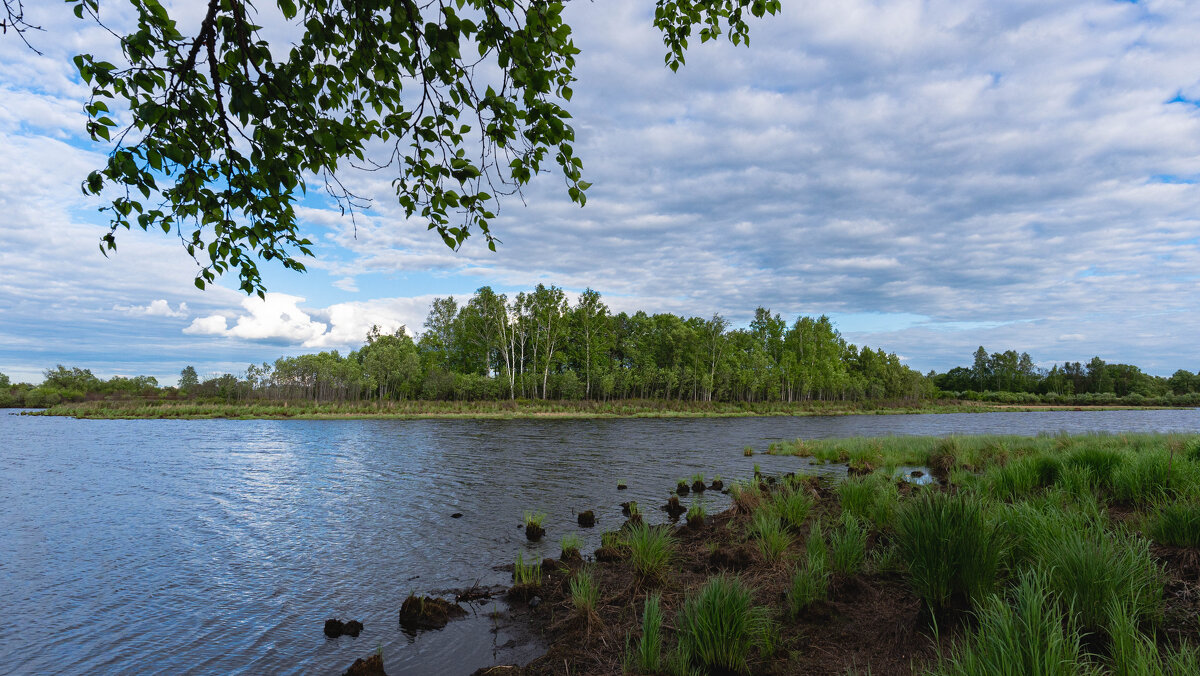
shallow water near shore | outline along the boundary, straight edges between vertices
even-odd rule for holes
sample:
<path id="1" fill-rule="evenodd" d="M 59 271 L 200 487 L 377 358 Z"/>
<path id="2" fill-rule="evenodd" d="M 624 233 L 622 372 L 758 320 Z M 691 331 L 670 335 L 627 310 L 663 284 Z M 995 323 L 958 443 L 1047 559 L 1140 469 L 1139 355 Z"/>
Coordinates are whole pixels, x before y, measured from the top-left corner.
<path id="1" fill-rule="evenodd" d="M 741 455 L 747 444 L 760 453 L 774 440 L 846 436 L 1200 431 L 1200 410 L 1114 411 L 711 419 L 234 421 L 117 420 L 103 421 L 0 415 L 0 599 L 10 631 L 0 633 L 0 673 L 340 673 L 355 659 L 382 649 L 388 674 L 465 674 L 487 664 L 529 661 L 542 648 L 492 616 L 488 604 L 470 606 L 473 614 L 438 631 L 406 634 L 396 619 L 405 596 L 509 581 L 501 567 L 523 551 L 526 557 L 557 556 L 559 536 L 582 533 L 587 553 L 598 545 L 599 535 L 623 522 L 619 502 L 637 500 L 652 523 L 666 519 L 659 509 L 678 479 L 700 472 L 732 479 L 749 477 L 756 462 L 768 473 L 806 468 L 806 458 Z M 366 628 L 358 638 L 325 639 L 321 625 L 331 617 L 362 620 Z M 527 508 L 547 512 L 545 540 L 530 545 L 519 526 Z M 702 498 L 711 512 L 725 508 L 726 496 L 707 490 Z M 575 512 L 596 510 L 596 528 L 578 528 Z"/>

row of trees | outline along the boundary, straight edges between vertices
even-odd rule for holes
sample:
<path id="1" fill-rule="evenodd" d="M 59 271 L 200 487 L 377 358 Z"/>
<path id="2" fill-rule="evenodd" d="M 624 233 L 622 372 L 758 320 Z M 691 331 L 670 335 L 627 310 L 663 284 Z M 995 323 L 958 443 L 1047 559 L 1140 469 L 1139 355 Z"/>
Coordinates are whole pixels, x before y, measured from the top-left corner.
<path id="1" fill-rule="evenodd" d="M 956 367 L 945 373 L 934 375 L 933 382 L 942 391 L 962 393 L 1003 392 L 1066 396 L 1083 394 L 1150 397 L 1179 396 L 1200 393 L 1200 374 L 1181 369 L 1168 378 L 1147 374 L 1135 365 L 1106 362 L 1097 356 L 1085 364 L 1078 361 L 1052 365 L 1051 369 L 1037 368 L 1028 353 L 1018 353 L 1013 350 L 990 353 L 982 345 L 974 352 L 972 365 Z"/>
<path id="2" fill-rule="evenodd" d="M 790 325 L 779 315 L 759 307 L 748 329 L 733 329 L 720 314 L 707 319 L 669 314 L 611 313 L 598 292 L 588 289 L 572 305 L 561 288 L 543 285 L 510 298 L 484 286 L 462 304 L 453 297 L 435 299 L 418 340 L 402 329 L 390 334 L 373 327 L 364 346 L 344 356 L 335 351 L 280 358 L 275 363 L 251 366 L 243 377 L 195 381 L 194 370 L 181 378 L 181 388 L 203 395 L 245 398 L 340 400 L 377 399 L 612 399 L 641 398 L 698 401 L 796 401 L 813 399 L 918 398 L 934 394 L 929 379 L 901 364 L 896 355 L 846 343 L 827 317 L 799 317 Z"/>
<path id="3" fill-rule="evenodd" d="M 760 306 L 748 328 L 734 330 L 720 314 L 705 318 L 640 312 L 612 314 L 597 291 L 586 289 L 572 305 L 559 287 L 542 285 L 511 297 L 484 286 L 463 303 L 451 296 L 435 300 L 417 340 L 403 328 L 390 334 L 373 327 L 362 347 L 345 355 L 332 351 L 279 358 L 272 364 L 251 365 L 245 373 L 201 380 L 193 367 L 183 369 L 178 389 L 188 395 L 229 399 L 306 399 L 324 401 L 415 399 L 444 400 L 511 399 L 580 399 L 603 400 L 635 398 L 698 401 L 782 401 L 870 399 L 915 399 L 934 395 L 931 380 L 901 363 L 895 354 L 847 343 L 827 317 L 799 317 L 790 322 Z M 54 398 L 71 400 L 114 391 L 88 371 L 59 368 L 48 372 L 45 386 L 57 391 Z"/>
<path id="4" fill-rule="evenodd" d="M 541 286 L 510 298 L 484 286 L 462 304 L 453 297 L 436 299 L 416 340 L 402 327 L 391 334 L 372 327 L 363 346 L 345 355 L 332 351 L 278 358 L 275 362 L 249 366 L 243 375 L 226 374 L 202 380 L 191 365 L 182 371 L 178 388 L 161 390 L 153 377 L 99 379 L 89 370 L 59 366 L 46 372 L 42 386 L 13 385 L 0 373 L 0 406 L 39 406 L 91 397 L 180 396 L 242 400 L 250 399 L 340 401 L 417 399 L 432 400 L 536 399 L 644 399 L 753 402 L 768 401 L 916 399 L 938 396 L 1020 401 L 1061 400 L 1072 397 L 1200 397 L 1200 376 L 1181 369 L 1169 378 L 1155 377 L 1129 364 L 1110 364 L 1097 357 L 1086 363 L 1069 362 L 1046 369 L 1037 367 L 1028 353 L 975 351 L 972 364 L 925 376 L 903 365 L 895 354 L 847 343 L 827 317 L 799 317 L 790 322 L 760 306 L 747 328 L 732 329 L 724 317 L 683 317 L 673 314 L 611 313 L 598 292 L 588 289 L 572 305 L 561 288 Z"/>

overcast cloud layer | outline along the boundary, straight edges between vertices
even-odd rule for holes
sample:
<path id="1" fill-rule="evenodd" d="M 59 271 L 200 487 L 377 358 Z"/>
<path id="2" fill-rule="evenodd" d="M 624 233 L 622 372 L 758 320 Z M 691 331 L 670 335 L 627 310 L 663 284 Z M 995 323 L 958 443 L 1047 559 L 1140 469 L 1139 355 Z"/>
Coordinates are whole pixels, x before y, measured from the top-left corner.
<path id="1" fill-rule="evenodd" d="M 105 222 L 80 195 L 78 183 L 105 151 L 82 138 L 84 90 L 68 64 L 71 53 L 103 48 L 105 37 L 66 16 L 65 5 L 27 6 L 31 20 L 51 29 L 33 38 L 46 55 L 38 58 L 9 35 L 0 41 L 0 373 L 31 380 L 55 362 L 90 366 L 103 375 L 149 373 L 171 382 L 185 363 L 207 374 L 306 350 L 356 348 L 371 324 L 419 329 L 433 296 L 468 295 L 482 284 L 513 292 L 544 281 L 575 291 L 595 287 L 614 310 L 668 311 L 705 316 L 718 312 L 743 325 L 759 304 L 786 315 L 830 313 L 850 340 L 894 350 L 916 368 L 942 370 L 968 361 L 975 347 L 1027 350 L 1042 364 L 1092 357 L 1135 363 L 1154 373 L 1199 369 L 1200 272 L 1200 5 L 1186 2 L 864 2 L 846 0 L 785 3 L 782 16 L 753 25 L 751 48 L 695 44 L 678 75 L 662 67 L 663 48 L 650 23 L 651 2 L 606 0 L 568 5 L 581 54 L 572 110 L 591 191 L 586 209 L 570 205 L 560 179 L 546 175 L 527 191 L 528 206 L 507 202 L 493 229 L 503 242 L 495 254 L 476 241 L 453 253 L 390 205 L 387 182 L 358 184 L 380 199 L 356 228 L 328 205 L 310 204 L 302 214 L 320 254 L 305 276 L 270 270 L 266 303 L 223 287 L 201 293 L 191 285 L 196 266 L 171 237 L 125 232 L 117 255 L 106 260 L 96 247 Z"/>

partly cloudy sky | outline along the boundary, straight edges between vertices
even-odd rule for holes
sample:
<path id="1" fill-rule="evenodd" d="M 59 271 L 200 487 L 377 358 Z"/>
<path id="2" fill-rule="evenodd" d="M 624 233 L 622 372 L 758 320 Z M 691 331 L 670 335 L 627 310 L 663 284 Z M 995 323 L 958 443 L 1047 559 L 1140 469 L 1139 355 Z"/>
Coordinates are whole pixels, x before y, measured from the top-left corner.
<path id="1" fill-rule="evenodd" d="M 753 24 L 751 48 L 695 43 L 678 74 L 666 70 L 649 0 L 600 0 L 567 6 L 581 53 L 572 110 L 591 191 L 585 209 L 571 205 L 557 176 L 539 178 L 520 202 L 507 202 L 492 229 L 503 242 L 493 254 L 478 240 L 453 253 L 419 224 L 402 219 L 384 183 L 370 211 L 354 226 L 330 204 L 307 202 L 301 225 L 319 245 L 306 275 L 268 268 L 266 302 L 237 293 L 235 279 L 201 293 L 191 284 L 197 268 L 172 235 L 122 232 L 117 253 L 105 259 L 97 246 L 106 222 L 78 185 L 106 152 L 83 137 L 85 90 L 69 62 L 75 52 L 111 50 L 111 37 L 74 19 L 64 3 L 26 3 L 28 19 L 49 29 L 30 38 L 45 55 L 37 56 L 10 35 L 0 37 L 0 372 L 30 382 L 55 363 L 92 367 L 100 376 L 149 374 L 171 383 L 188 363 L 205 375 L 305 351 L 356 348 L 371 324 L 419 328 L 434 296 L 468 296 L 481 285 L 512 293 L 542 283 L 600 291 L 611 308 L 707 316 L 717 312 L 743 326 L 759 304 L 787 316 L 829 314 L 851 341 L 885 347 L 922 371 L 967 363 L 975 347 L 1025 350 L 1040 364 L 1100 357 L 1137 364 L 1157 375 L 1200 364 L 1200 2 L 1170 1 L 805 0 L 785 2 L 781 16 Z M 119 24 L 121 1 L 101 3 Z"/>

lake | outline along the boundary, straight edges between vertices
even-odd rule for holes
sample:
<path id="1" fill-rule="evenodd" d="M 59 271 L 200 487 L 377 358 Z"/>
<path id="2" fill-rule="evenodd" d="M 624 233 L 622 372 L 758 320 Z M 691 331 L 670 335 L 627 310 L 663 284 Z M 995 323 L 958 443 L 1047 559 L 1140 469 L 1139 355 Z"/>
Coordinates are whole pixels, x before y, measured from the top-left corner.
<path id="1" fill-rule="evenodd" d="M 652 522 L 666 520 L 658 510 L 678 478 L 701 472 L 730 479 L 750 477 L 754 462 L 770 473 L 801 469 L 805 458 L 741 455 L 747 444 L 759 452 L 781 439 L 887 435 L 1005 434 L 1200 431 L 1198 410 L 1110 411 L 708 419 L 320 421 L 133 420 L 91 421 L 0 414 L 0 602 L 8 629 L 0 633 L 0 673 L 341 674 L 355 659 L 382 650 L 388 674 L 466 674 L 488 664 L 529 661 L 541 650 L 483 605 L 472 606 L 473 614 L 438 631 L 406 634 L 396 617 L 406 595 L 508 582 L 509 574 L 499 569 L 522 551 L 526 557 L 557 556 L 560 535 L 583 533 L 588 553 L 598 545 L 600 532 L 621 525 L 620 501 L 638 500 Z M 527 508 L 547 512 L 547 538 L 535 545 L 527 543 L 519 526 Z M 327 639 L 321 631 L 325 618 L 361 619 L 366 628 L 358 638 Z M 597 528 L 580 529 L 574 514 L 595 509 Z M 704 495 L 711 512 L 724 508 L 726 499 L 711 490 Z"/>

